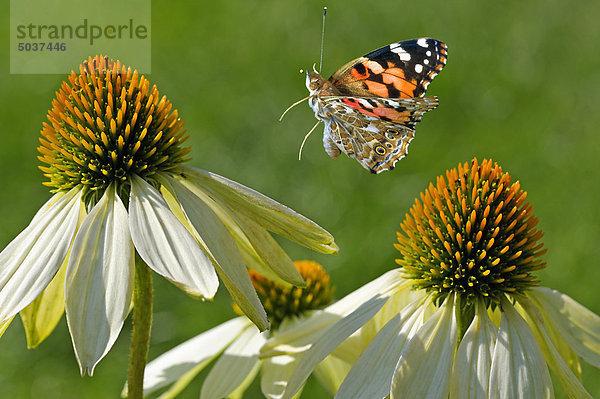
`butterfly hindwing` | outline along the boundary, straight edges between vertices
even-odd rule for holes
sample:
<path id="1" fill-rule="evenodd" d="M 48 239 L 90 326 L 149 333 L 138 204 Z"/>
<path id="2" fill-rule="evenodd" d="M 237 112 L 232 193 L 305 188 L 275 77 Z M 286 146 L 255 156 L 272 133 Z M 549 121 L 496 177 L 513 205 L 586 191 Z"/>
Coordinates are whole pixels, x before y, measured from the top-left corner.
<path id="1" fill-rule="evenodd" d="M 345 65 L 332 75 L 329 79 L 341 94 L 351 96 L 394 98 L 407 98 L 423 96 L 429 83 L 445 65 L 447 57 L 447 48 L 444 43 L 434 39 L 426 38 L 420 38 L 390 44 L 354 60 Z"/>
<path id="2" fill-rule="evenodd" d="M 437 106 L 437 99 L 433 97 L 402 99 L 339 97 L 331 97 L 326 99 L 326 105 L 335 111 L 336 116 L 326 123 L 324 138 L 324 145 L 328 154 L 334 158 L 339 154 L 340 150 L 358 161 L 364 167 L 373 173 L 393 169 L 396 162 L 407 154 L 408 145 L 414 136 L 414 126 L 425 112 Z"/>
<path id="3" fill-rule="evenodd" d="M 424 113 L 437 107 L 438 101 L 436 97 L 432 96 L 431 97 L 403 99 L 394 99 L 361 97 L 341 97 L 340 100 L 344 104 L 361 113 L 374 118 L 379 119 L 384 122 L 393 122 L 399 124 L 403 124 L 413 129 L 415 125 L 419 121 Z"/>

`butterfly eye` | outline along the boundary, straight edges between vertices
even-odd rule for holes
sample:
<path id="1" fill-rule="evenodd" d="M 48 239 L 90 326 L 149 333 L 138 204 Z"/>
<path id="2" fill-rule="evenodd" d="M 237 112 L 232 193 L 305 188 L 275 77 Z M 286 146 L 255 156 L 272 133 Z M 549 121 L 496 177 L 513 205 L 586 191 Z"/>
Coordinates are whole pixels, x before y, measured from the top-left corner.
<path id="1" fill-rule="evenodd" d="M 380 155 L 384 155 L 386 152 L 385 148 L 382 146 L 380 145 L 376 147 L 375 148 L 376 153 Z"/>
<path id="2" fill-rule="evenodd" d="M 319 84 L 317 80 L 315 79 L 316 80 L 312 80 L 309 85 L 311 91 L 312 90 L 317 90 L 319 88 Z"/>
<path id="3" fill-rule="evenodd" d="M 385 145 L 388 149 L 392 149 L 393 147 L 393 145 L 391 143 L 387 142 L 386 141 Z"/>

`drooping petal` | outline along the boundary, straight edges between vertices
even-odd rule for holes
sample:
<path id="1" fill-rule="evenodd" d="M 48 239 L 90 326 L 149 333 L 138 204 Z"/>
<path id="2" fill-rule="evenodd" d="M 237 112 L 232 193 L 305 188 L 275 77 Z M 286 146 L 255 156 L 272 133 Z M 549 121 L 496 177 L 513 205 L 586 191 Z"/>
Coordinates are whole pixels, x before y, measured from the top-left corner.
<path id="1" fill-rule="evenodd" d="M 84 220 L 75 238 L 68 263 L 65 288 L 66 306 L 66 316 L 75 352 L 82 374 L 92 375 L 96 365 L 108 352 L 117 338 L 129 311 L 133 290 L 134 266 L 134 249 L 130 236 L 126 209 L 112 184 Z"/>
<path id="2" fill-rule="evenodd" d="M 549 320 L 546 315 L 545 309 L 541 308 L 538 303 L 529 300 L 525 298 L 520 298 L 519 302 L 522 306 L 525 313 L 524 316 L 536 337 L 546 361 L 554 373 L 558 378 L 564 390 L 570 398 L 592 398 L 583 385 L 578 377 L 574 373 L 558 351 L 551 337 L 552 326 L 547 324 Z M 561 337 L 557 334 L 553 334 L 555 339 Z"/>
<path id="3" fill-rule="evenodd" d="M 252 219 L 269 230 L 275 233 L 307 247 L 325 253 L 336 253 L 338 248 L 332 235 L 312 221 L 287 207 L 258 192 L 238 183 L 208 171 L 187 167 L 182 167 L 185 177 L 205 187 L 207 191 L 213 192 L 211 196 L 218 197 L 231 207 L 245 214 L 248 218 Z"/>
<path id="4" fill-rule="evenodd" d="M 406 312 L 405 308 L 415 302 L 422 303 L 428 295 L 424 290 L 414 290 L 410 289 L 410 284 L 407 284 L 405 289 L 398 289 L 389 299 L 379 312 L 355 333 L 339 345 L 332 354 L 350 364 L 355 364 L 364 351 L 371 343 L 376 336 L 387 323 L 401 312 Z M 431 301 L 425 301 L 423 304 L 424 315 L 430 316 L 437 309 L 431 303 Z M 395 367 L 395 362 L 392 368 L 392 372 Z M 397 362 L 398 356 L 395 357 Z M 389 390 L 389 386 L 385 388 Z"/>
<path id="5" fill-rule="evenodd" d="M 490 398 L 513 398 L 517 399 L 540 398 L 553 398 L 554 396 L 551 379 L 541 350 L 530 328 L 508 300 L 504 299 L 501 304 L 503 312 L 492 359 L 488 391 Z"/>
<path id="6" fill-rule="evenodd" d="M 444 303 L 406 343 L 398 361 L 392 382 L 390 398 L 403 398 L 444 399 L 448 397 L 452 364 L 457 346 L 458 332 L 455 310 L 455 297 L 452 293 L 446 299 Z"/>
<path id="7" fill-rule="evenodd" d="M 385 324 L 399 313 L 404 312 L 406 307 L 414 303 L 424 302 L 423 306 L 427 307 L 428 313 L 425 315 L 429 316 L 434 313 L 437 309 L 430 301 L 424 301 L 428 295 L 424 290 L 414 290 L 409 282 L 405 279 L 403 284 L 403 288 L 396 290 L 382 309 L 365 327 L 372 329 L 371 340 L 381 329 Z M 362 327 L 361 333 L 365 330 Z"/>
<path id="8" fill-rule="evenodd" d="M 25 330 L 28 348 L 35 348 L 49 336 L 56 326 L 64 313 L 65 307 L 65 279 L 68 260 L 68 255 L 59 270 L 53 279 L 43 292 L 30 304 L 20 312 L 20 314 Z"/>
<path id="9" fill-rule="evenodd" d="M 70 255 L 70 249 L 66 257 L 54 278 L 42 293 L 30 304 L 20 312 L 21 319 L 25 330 L 28 348 L 35 348 L 47 338 L 53 331 L 64 314 L 65 306 L 65 285 L 67 265 Z M 86 211 L 83 206 L 80 209 L 77 230 L 87 215 Z M 44 208 L 41 208 L 36 217 L 43 213 Z"/>
<path id="10" fill-rule="evenodd" d="M 183 184 L 210 207 L 226 226 L 239 248 L 244 259 L 248 266 L 254 269 L 264 276 L 275 281 L 283 281 L 295 285 L 303 286 L 305 283 L 291 260 L 269 233 L 257 223 L 238 212 L 233 211 L 218 198 L 212 198 L 203 186 L 198 184 L 191 180 L 181 180 Z"/>
<path id="11" fill-rule="evenodd" d="M 45 289 L 59 269 L 66 256 L 76 230 L 81 200 L 81 189 L 77 186 L 65 194 L 61 193 L 55 195 L 47 202 L 25 230 L 20 233 L 0 254 L 0 323 L 9 319 L 29 304 Z"/>
<path id="12" fill-rule="evenodd" d="M 200 397 L 202 399 L 220 399 L 226 397 L 243 383 L 248 375 L 254 370 L 259 360 L 259 350 L 266 340 L 263 334 L 260 333 L 256 327 L 251 326 L 236 338 L 219 358 L 206 378 L 202 387 Z"/>
<path id="13" fill-rule="evenodd" d="M 389 396 L 393 375 L 399 358 L 406 343 L 423 324 L 424 303 L 425 297 L 410 304 L 386 324 L 374 338 L 355 363 L 337 392 L 336 398 L 383 398 Z"/>
<path id="14" fill-rule="evenodd" d="M 537 287 L 530 290 L 530 296 L 539 303 L 539 307 L 545 311 L 552 323 L 553 327 L 557 329 L 560 335 L 573 350 L 587 362 L 600 369 L 600 317 L 589 310 L 568 296 L 558 291 L 543 287 Z"/>
<path id="15" fill-rule="evenodd" d="M 580 358 L 577 354 L 569 345 L 557 329 L 547 312 L 536 298 L 532 290 L 529 290 L 526 297 L 519 297 L 515 307 L 517 311 L 526 321 L 530 325 L 550 368 L 554 367 L 551 362 L 550 358 L 551 356 L 543 342 L 543 338 L 540 331 L 532 324 L 535 317 L 544 319 L 544 324 L 543 328 L 548 337 L 553 347 L 550 351 L 555 350 L 562 359 L 578 379 L 582 380 L 582 371 Z"/>
<path id="16" fill-rule="evenodd" d="M 253 248 L 261 259 L 263 263 L 275 277 L 293 285 L 304 287 L 306 284 L 295 267 L 293 262 L 268 231 L 263 228 L 257 223 L 241 214 L 234 216 L 236 222 L 240 227 L 248 239 Z"/>
<path id="17" fill-rule="evenodd" d="M 450 388 L 450 399 L 488 399 L 488 388 L 492 358 L 498 329 L 491 320 L 482 301 L 476 303 L 475 315 L 470 325 L 462 339 L 458 348 L 454 362 Z"/>
<path id="18" fill-rule="evenodd" d="M 272 399 L 280 399 L 287 385 L 290 376 L 299 360 L 298 356 L 281 355 L 262 359 L 263 365 L 261 375 L 261 390 L 266 397 Z M 297 318 L 293 317 L 284 318 L 279 326 L 276 335 L 293 328 L 306 318 L 309 318 L 315 311 L 310 311 Z M 299 393 L 294 397 L 301 397 Z"/>
<path id="19" fill-rule="evenodd" d="M 261 357 L 267 357 L 277 355 L 301 352 L 305 350 L 336 322 L 354 311 L 373 297 L 388 298 L 397 292 L 410 288 L 410 281 L 403 278 L 399 270 L 395 269 L 388 272 L 351 293 L 324 309 L 315 313 L 308 319 L 299 322 L 288 330 L 280 332 L 266 343 L 261 350 Z"/>
<path id="20" fill-rule="evenodd" d="M 131 235 L 136 249 L 143 261 L 156 272 L 178 285 L 191 295 L 212 298 L 218 287 L 218 278 L 210 260 L 190 233 L 173 214 L 165 201 L 158 191 L 144 180 L 136 176 L 132 176 L 131 191 L 129 209 L 129 220 Z"/>
<path id="21" fill-rule="evenodd" d="M 157 399 L 174 399 L 178 397 L 190 384 L 204 368 L 207 364 L 200 364 L 185 373 L 157 397 Z M 128 393 L 127 388 L 127 382 L 121 393 L 121 398 L 127 398 Z"/>
<path id="22" fill-rule="evenodd" d="M 315 367 L 313 374 L 319 381 L 323 387 L 325 387 L 332 396 L 337 392 L 340 386 L 346 377 L 351 368 L 352 365 L 332 355 L 329 355 Z"/>
<path id="23" fill-rule="evenodd" d="M 261 379 L 261 390 L 264 396 L 269 399 L 280 399 L 282 396 L 287 386 L 287 382 L 297 365 L 300 357 L 298 357 L 287 355 L 283 355 L 265 359 L 263 361 L 263 367 Z"/>
<path id="24" fill-rule="evenodd" d="M 375 296 L 366 301 L 350 314 L 334 323 L 330 328 L 326 330 L 302 356 L 290 378 L 282 398 L 291 398 L 304 384 L 318 363 L 324 359 L 342 342 L 374 316 L 378 312 L 388 299 L 386 296 Z"/>
<path id="25" fill-rule="evenodd" d="M 246 376 L 244 380 L 228 397 L 228 399 L 243 399 L 245 392 L 256 377 L 261 369 L 262 364 L 261 360 L 255 364 L 253 368 Z"/>
<path id="26" fill-rule="evenodd" d="M 144 376 L 144 395 L 147 395 L 179 379 L 192 369 L 197 368 L 197 373 L 220 353 L 247 328 L 251 326 L 251 322 L 245 317 L 239 317 L 228 321 L 193 338 L 164 353 L 147 364 Z"/>
<path id="27" fill-rule="evenodd" d="M 234 300 L 240 308 L 257 326 L 262 331 L 269 327 L 266 313 L 258 297 L 250 279 L 247 269 L 240 255 L 236 244 L 231 235 L 223 223 L 206 204 L 176 180 L 170 178 L 167 183 L 171 189 L 190 223 L 198 234 L 196 238 L 213 263 L 217 272 Z"/>

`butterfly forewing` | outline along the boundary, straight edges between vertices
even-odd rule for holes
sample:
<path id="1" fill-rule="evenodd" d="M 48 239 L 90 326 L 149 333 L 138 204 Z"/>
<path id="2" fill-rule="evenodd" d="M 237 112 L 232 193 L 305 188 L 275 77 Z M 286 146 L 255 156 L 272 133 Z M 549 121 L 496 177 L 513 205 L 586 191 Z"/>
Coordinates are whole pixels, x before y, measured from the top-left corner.
<path id="1" fill-rule="evenodd" d="M 341 94 L 368 97 L 397 98 L 407 98 L 423 96 L 429 83 L 445 65 L 447 57 L 447 48 L 444 43 L 434 39 L 426 38 L 421 38 L 390 44 L 346 64 L 336 72 L 329 79 Z"/>

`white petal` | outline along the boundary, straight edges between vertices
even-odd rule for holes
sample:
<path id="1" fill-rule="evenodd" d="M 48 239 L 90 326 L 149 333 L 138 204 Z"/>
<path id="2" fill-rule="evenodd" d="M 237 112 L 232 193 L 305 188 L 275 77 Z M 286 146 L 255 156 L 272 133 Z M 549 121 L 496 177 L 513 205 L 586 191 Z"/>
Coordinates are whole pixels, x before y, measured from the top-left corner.
<path id="1" fill-rule="evenodd" d="M 451 370 L 457 344 L 458 329 L 455 314 L 455 295 L 449 295 L 444 303 L 410 339 L 406 344 L 400 356 L 393 378 L 390 398 L 421 398 L 425 399 L 448 398 Z"/>
<path id="2" fill-rule="evenodd" d="M 568 296 L 557 291 L 543 287 L 539 287 L 531 290 L 531 296 L 538 301 L 540 306 L 546 313 L 550 319 L 553 325 L 558 331 L 560 335 L 573 350 L 587 362 L 600 369 L 600 317 L 589 310 Z"/>
<path id="3" fill-rule="evenodd" d="M 292 374 L 298 363 L 299 358 L 297 357 L 286 355 L 277 356 L 263 360 L 263 367 L 261 379 L 261 391 L 266 398 L 273 399 L 280 399 L 284 392 L 291 374 Z"/>
<path id="4" fill-rule="evenodd" d="M 243 399 L 245 392 L 251 384 L 255 379 L 262 367 L 261 368 L 263 361 L 255 362 L 254 368 L 247 374 L 245 379 L 228 397 L 228 399 Z"/>
<path id="5" fill-rule="evenodd" d="M 189 221 L 198 234 L 197 240 L 211 259 L 226 287 L 235 301 L 243 312 L 262 330 L 268 329 L 268 322 L 266 313 L 259 299 L 253 286 L 246 267 L 239 253 L 237 246 L 230 233 L 222 222 L 208 206 L 180 183 L 172 178 L 168 182 Z"/>
<path id="6" fill-rule="evenodd" d="M 165 201 L 157 190 L 141 178 L 133 175 L 132 179 L 129 209 L 129 218 L 131 235 L 136 249 L 145 263 L 155 271 L 186 290 L 189 294 L 206 298 L 212 298 L 218 287 L 218 280 L 214 269 L 208 257 L 202 250 L 194 238 L 173 214 Z"/>
<path id="7" fill-rule="evenodd" d="M 552 335 L 552 325 L 547 324 L 548 320 L 546 311 L 535 301 L 530 301 L 524 298 L 519 298 L 519 303 L 523 306 L 523 310 L 526 312 L 524 316 L 535 335 L 547 362 L 554 373 L 559 379 L 564 390 L 570 398 L 593 398 L 586 390 L 579 379 L 574 373 L 558 351 L 554 343 L 555 339 L 562 339 L 558 333 Z M 575 366 L 579 366 L 578 362 Z"/>
<path id="8" fill-rule="evenodd" d="M 513 398 L 517 399 L 542 398 L 554 398 L 551 379 L 541 350 L 530 328 L 508 300 L 504 299 L 501 304 L 503 313 L 494 351 L 492 361 L 489 384 L 489 398 Z"/>
<path id="9" fill-rule="evenodd" d="M 476 305 L 475 315 L 470 325 L 462 339 L 458 348 L 454 362 L 450 390 L 450 399 L 486 399 L 488 396 L 488 387 L 493 351 L 498 330 L 489 317 L 486 308 L 482 301 L 478 301 Z"/>
<path id="10" fill-rule="evenodd" d="M 111 348 L 118 336 L 129 311 L 133 290 L 134 264 L 134 249 L 131 241 L 127 219 L 127 211 L 112 184 L 84 220 L 75 238 L 68 263 L 65 287 L 66 309 L 66 316 L 76 356 L 82 373 L 92 375 L 95 367 Z"/>
<path id="11" fill-rule="evenodd" d="M 202 387 L 200 399 L 220 399 L 226 397 L 243 383 L 248 375 L 252 372 L 259 360 L 258 356 L 260 348 L 266 340 L 263 334 L 261 334 L 256 327 L 252 326 L 247 329 L 234 341 L 231 344 L 219 358 L 206 378 Z"/>
<path id="12" fill-rule="evenodd" d="M 261 350 L 261 357 L 292 353 L 305 350 L 331 326 L 345 316 L 350 314 L 373 297 L 386 298 L 405 289 L 409 289 L 411 282 L 403 278 L 398 268 L 386 273 L 324 309 L 315 313 L 308 319 L 301 321 L 287 331 L 281 332 L 267 342 Z"/>
<path id="13" fill-rule="evenodd" d="M 282 355 L 267 358 L 262 360 L 263 364 L 261 375 L 261 391 L 268 399 L 280 399 L 287 385 L 287 383 L 299 360 L 299 356 Z M 292 317 L 284 318 L 279 327 L 275 335 L 291 329 L 303 320 L 310 317 L 312 311 L 305 314 L 299 317 Z M 300 391 L 294 398 L 298 398 L 302 395 Z"/>
<path id="14" fill-rule="evenodd" d="M 329 355 L 315 367 L 313 374 L 327 391 L 333 396 L 338 390 L 351 368 L 352 365 L 332 355 Z"/>
<path id="15" fill-rule="evenodd" d="M 406 307 L 412 304 L 423 300 L 429 296 L 424 290 L 413 290 L 410 280 L 404 279 L 401 289 L 398 289 L 390 298 L 386 304 L 378 314 L 368 323 L 369 327 L 373 329 L 374 335 L 370 338 L 372 339 L 376 333 L 380 331 L 385 324 L 399 313 L 405 310 Z M 436 311 L 438 308 L 432 305 L 431 301 L 426 301 L 423 306 L 427 307 L 428 311 L 427 315 L 428 317 Z"/>
<path id="16" fill-rule="evenodd" d="M 144 379 L 144 396 L 177 380 L 191 370 L 200 365 L 206 365 L 220 353 L 247 328 L 252 325 L 246 317 L 238 317 L 209 330 L 179 345 L 148 363 L 145 370 Z"/>
<path id="17" fill-rule="evenodd" d="M 367 323 L 350 337 L 337 347 L 333 353 L 335 356 L 351 364 L 354 364 L 380 331 L 389 321 L 401 312 L 406 312 L 405 308 L 412 303 L 421 301 L 427 297 L 427 293 L 423 290 L 414 290 L 409 288 L 411 284 L 407 284 L 407 289 L 403 289 L 399 290 L 392 295 L 381 310 Z M 437 308 L 432 305 L 430 301 L 426 301 L 423 305 L 423 314 L 429 316 L 434 313 Z M 426 308 L 429 313 L 425 313 Z"/>
<path id="18" fill-rule="evenodd" d="M 233 211 L 225 204 L 217 198 L 210 197 L 210 192 L 205 192 L 205 187 L 190 180 L 183 180 L 182 183 L 208 206 L 212 209 L 226 226 L 235 240 L 248 266 L 255 269 L 262 275 L 275 281 L 282 281 L 301 286 L 305 284 L 303 280 L 292 261 L 268 232 L 258 224 L 237 211 Z"/>
<path id="19" fill-rule="evenodd" d="M 330 328 L 323 332 L 322 336 L 318 339 L 302 357 L 290 378 L 285 392 L 282 398 L 291 398 L 303 385 L 318 363 L 324 359 L 328 355 L 342 342 L 374 316 L 378 312 L 388 299 L 386 296 L 375 296 L 366 301 L 352 313 L 334 323 Z"/>
<path id="20" fill-rule="evenodd" d="M 263 264 L 269 269 L 270 273 L 284 281 L 293 285 L 300 286 L 306 286 L 305 282 L 296 268 L 293 262 L 268 231 L 252 220 L 238 213 L 235 217 L 235 219 L 249 241 L 253 249 L 261 259 Z M 260 272 L 263 270 L 256 270 Z"/>
<path id="21" fill-rule="evenodd" d="M 71 189 L 67 194 L 57 194 L 50 199 L 36 215 L 28 227 L 17 236 L 0 254 L 0 323 L 9 319 L 29 304 L 41 293 L 54 277 L 66 256 L 76 230 L 79 215 L 81 199 L 81 191 L 79 187 Z"/>
<path id="22" fill-rule="evenodd" d="M 289 208 L 258 192 L 231 180 L 210 172 L 194 168 L 184 167 L 183 170 L 186 177 L 206 187 L 207 191 L 212 191 L 213 195 L 224 201 L 231 207 L 243 213 L 267 229 L 275 233 L 300 244 L 324 253 L 336 253 L 338 249 L 332 235 L 312 221 Z"/>
<path id="23" fill-rule="evenodd" d="M 374 338 L 351 369 L 336 395 L 336 398 L 383 398 L 389 396 L 392 379 L 398 360 L 406 342 L 410 339 L 423 324 L 424 298 L 409 305 L 387 323 Z"/>

